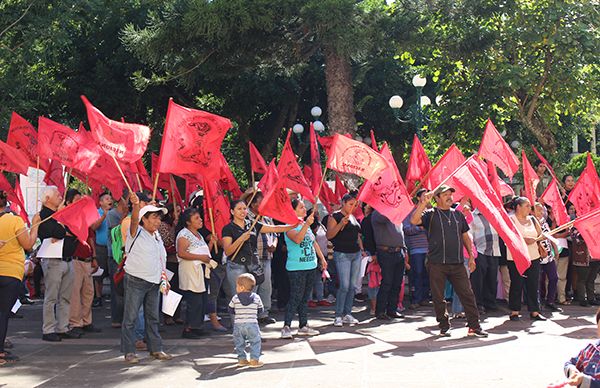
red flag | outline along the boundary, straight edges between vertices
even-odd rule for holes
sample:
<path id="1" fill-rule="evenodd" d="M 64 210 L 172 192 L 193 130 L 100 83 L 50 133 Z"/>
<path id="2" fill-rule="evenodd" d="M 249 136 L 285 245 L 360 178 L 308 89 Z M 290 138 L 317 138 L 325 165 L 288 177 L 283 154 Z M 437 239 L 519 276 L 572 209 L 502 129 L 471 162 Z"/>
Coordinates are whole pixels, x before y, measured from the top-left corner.
<path id="1" fill-rule="evenodd" d="M 68 227 L 72 234 L 76 236 L 81 242 L 85 242 L 88 237 L 88 230 L 90 226 L 100 218 L 94 200 L 88 196 L 84 196 L 79 200 L 72 203 L 51 215 L 57 221 Z"/>
<path id="2" fill-rule="evenodd" d="M 200 176 L 192 174 L 184 174 L 183 177 L 185 180 L 186 184 L 185 188 L 186 192 L 185 195 L 188 201 L 191 199 L 191 194 L 197 190 L 203 185 L 202 179 L 204 179 Z"/>
<path id="3" fill-rule="evenodd" d="M 317 136 L 317 138 L 325 153 L 328 155 L 331 147 L 333 143 L 334 136 Z M 348 138 L 352 139 L 351 135 L 347 133 L 342 135 Z"/>
<path id="4" fill-rule="evenodd" d="M 40 117 L 38 122 L 39 134 L 38 152 L 42 158 L 60 161 L 65 167 L 76 169 L 85 173 L 89 173 L 97 161 L 100 156 L 100 151 L 96 144 L 87 136 L 87 131 L 77 132 L 65 126 L 44 117 Z"/>
<path id="5" fill-rule="evenodd" d="M 530 261 L 528 255 L 528 250 L 523 237 L 514 224 L 504 209 L 501 199 L 495 192 L 488 180 L 486 174 L 481 167 L 472 157 L 453 174 L 452 181 L 453 186 L 460 189 L 471 199 L 472 203 L 491 224 L 505 243 L 507 248 L 511 253 L 512 257 L 519 272 L 521 275 L 530 265 Z"/>
<path id="6" fill-rule="evenodd" d="M 538 159 L 545 165 L 549 172 L 552 177 L 558 181 L 558 179 L 551 165 L 550 164 L 544 157 L 536 148 L 534 145 L 531 146 Z"/>
<path id="7" fill-rule="evenodd" d="M 488 179 L 494 189 L 500 198 L 507 196 L 514 196 L 514 191 L 511 186 L 506 183 L 499 177 L 497 172 L 496 167 L 492 162 L 480 160 L 482 169 L 487 172 Z"/>
<path id="8" fill-rule="evenodd" d="M 314 203 L 315 202 L 314 195 L 311 191 L 309 185 L 305 179 L 298 164 L 294 153 L 289 142 L 291 131 L 289 131 L 279 161 L 277 168 L 280 178 L 286 181 L 288 188 L 300 194 L 307 199 Z"/>
<path id="9" fill-rule="evenodd" d="M 144 164 L 141 158 L 135 163 L 137 170 L 138 174 L 142 183 L 142 189 L 144 190 L 152 191 L 153 189 L 153 182 L 152 182 Z"/>
<path id="10" fill-rule="evenodd" d="M 60 162 L 55 160 L 51 160 L 47 170 L 46 169 L 45 174 L 44 181 L 47 185 L 56 186 L 60 193 L 64 195 L 65 189 L 65 185 L 63 171 L 63 167 Z"/>
<path id="11" fill-rule="evenodd" d="M 220 153 L 221 167 L 220 184 L 225 190 L 229 191 L 234 199 L 240 198 L 243 193 L 240 188 L 238 183 L 235 178 L 223 154 Z"/>
<path id="12" fill-rule="evenodd" d="M 25 153 L 6 143 L 0 141 L 0 170 L 3 171 L 12 172 L 20 174 L 27 175 L 30 162 L 28 157 Z"/>
<path id="13" fill-rule="evenodd" d="M 299 223 L 299 219 L 291 205 L 291 201 L 286 189 L 286 179 L 280 179 L 265 195 L 258 209 L 258 213 L 263 216 L 267 216 L 286 224 L 295 225 Z"/>
<path id="14" fill-rule="evenodd" d="M 159 155 L 159 164 L 158 171 L 162 173 L 172 173 L 180 175 L 187 173 L 203 175 L 207 179 L 218 179 L 220 172 L 215 166 L 219 159 L 221 144 L 228 130 L 232 126 L 229 119 L 210 113 L 181 106 L 171 100 L 169 102 L 162 143 Z"/>
<path id="15" fill-rule="evenodd" d="M 451 146 L 430 171 L 429 178 L 430 189 L 433 190 L 436 188 L 458 168 L 465 162 L 465 158 L 462 153 L 454 143 Z M 455 188 L 457 190 L 454 194 L 454 199 L 458 201 L 464 196 L 463 192 Z"/>
<path id="16" fill-rule="evenodd" d="M 159 175 L 157 187 L 166 190 L 170 190 L 170 178 L 169 178 L 171 174 L 163 173 Z M 158 172 L 158 155 L 152 152 L 152 184 L 153 186 L 156 179 L 156 175 Z"/>
<path id="17" fill-rule="evenodd" d="M 31 225 L 30 224 L 29 218 L 24 206 L 24 203 L 18 177 L 17 177 L 15 181 L 15 185 L 14 190 L 11 186 L 4 174 L 0 173 L 0 189 L 6 192 L 8 201 L 10 202 L 10 209 L 15 213 L 21 217 L 27 225 Z"/>
<path id="18" fill-rule="evenodd" d="M 371 146 L 375 151 L 379 152 L 378 146 L 374 135 L 374 132 L 371 128 L 370 133 L 371 142 Z"/>
<path id="19" fill-rule="evenodd" d="M 335 182 L 335 194 L 338 199 L 341 199 L 344 195 L 348 193 L 348 191 L 343 183 L 340 179 L 338 175 L 336 173 Z"/>
<path id="20" fill-rule="evenodd" d="M 417 135 L 414 135 L 406 176 L 406 183 L 407 189 L 410 193 L 414 190 L 416 181 L 422 180 L 427 174 L 431 170 L 432 166 L 430 161 Z M 421 182 L 423 187 L 427 187 L 429 183 L 425 182 Z"/>
<path id="21" fill-rule="evenodd" d="M 230 207 L 227 198 L 219 184 L 215 181 L 205 181 L 203 182 L 204 198 L 204 221 L 205 225 L 210 231 L 215 233 L 220 240 L 222 237 L 222 228 L 230 222 Z M 212 210 L 212 214 L 214 223 L 214 232 L 210 219 L 210 213 Z"/>
<path id="22" fill-rule="evenodd" d="M 334 193 L 326 182 L 324 182 L 319 193 L 319 199 L 328 212 L 329 213 L 333 212 L 333 208 L 339 201 Z M 306 180 L 310 182 L 312 181 L 312 170 L 310 166 L 303 166 L 303 173 Z"/>
<path id="23" fill-rule="evenodd" d="M 327 167 L 334 170 L 345 173 L 351 173 L 362 177 L 368 180 L 376 178 L 388 165 L 385 159 L 378 153 L 363 143 L 338 134 L 336 134 L 330 150 L 328 154 Z"/>
<path id="24" fill-rule="evenodd" d="M 181 195 L 177 186 L 173 175 L 170 175 L 170 182 L 171 188 L 168 190 L 170 194 L 170 200 L 175 204 L 179 204 L 182 210 L 185 208 L 185 204 L 183 199 L 182 199 Z"/>
<path id="25" fill-rule="evenodd" d="M 555 222 L 559 226 L 569 222 L 570 220 L 565 206 L 558 188 L 557 181 L 553 178 L 552 180 L 540 198 L 543 202 L 545 204 L 551 207 Z"/>
<path id="26" fill-rule="evenodd" d="M 273 159 L 268 166 L 267 171 L 259 182 L 257 186 L 263 193 L 267 193 L 276 183 L 279 179 L 279 176 L 275 162 L 275 159 Z"/>
<path id="27" fill-rule="evenodd" d="M 106 117 L 100 110 L 93 106 L 85 96 L 81 96 L 86 108 L 89 124 L 94 138 L 101 148 L 109 155 L 119 160 L 132 163 L 138 160 L 143 155 L 146 150 L 150 135 L 150 128 L 140 124 L 128 123 L 112 120 Z"/>
<path id="28" fill-rule="evenodd" d="M 311 185 L 311 189 L 313 193 L 317 193 L 321 184 L 321 180 L 323 179 L 323 175 L 321 165 L 321 159 L 319 149 L 317 142 L 317 138 L 312 121 L 310 127 L 310 159 L 311 179 L 306 179 Z"/>
<path id="29" fill-rule="evenodd" d="M 588 213 L 594 209 L 600 207 L 600 181 L 593 162 L 589 153 L 588 152 L 586 166 L 580 176 L 575 186 L 569 195 L 568 200 L 570 202 L 575 206 L 578 216 L 582 216 Z"/>
<path id="30" fill-rule="evenodd" d="M 380 152 L 382 156 L 386 158 L 389 166 L 376 178 L 365 182 L 359 194 L 358 199 L 368 204 L 385 216 L 395 225 L 401 225 L 403 221 L 413 208 L 414 205 L 400 175 L 395 162 L 387 144 L 384 144 Z"/>
<path id="31" fill-rule="evenodd" d="M 28 122 L 28 121 L 13 111 L 11 118 L 7 141 L 8 144 L 16 148 L 26 154 L 32 167 L 37 167 L 38 153 L 38 135 L 34 127 Z M 49 168 L 49 163 L 46 159 L 40 158 L 39 161 L 39 168 L 45 171 L 45 170 Z"/>
<path id="32" fill-rule="evenodd" d="M 537 198 L 536 193 L 536 188 L 540 181 L 540 179 L 528 160 L 526 155 L 524 151 L 522 151 L 523 174 L 524 184 L 524 188 L 526 196 L 529 200 L 532 205 L 535 204 Z"/>
<path id="33" fill-rule="evenodd" d="M 492 162 L 499 168 L 511 179 L 518 170 L 519 165 L 519 161 L 517 157 L 513 152 L 510 147 L 498 132 L 490 119 L 488 118 L 478 154 L 481 157 Z"/>
<path id="34" fill-rule="evenodd" d="M 600 230 L 600 209 L 597 209 L 582 217 L 578 217 L 575 221 L 574 226 L 582 236 L 586 243 L 589 253 L 592 258 L 600 258 L 600 239 L 598 239 L 598 230 Z"/>
<path id="35" fill-rule="evenodd" d="M 267 167 L 264 159 L 254 144 L 249 140 L 249 151 L 251 167 L 251 170 L 256 173 L 265 174 L 267 170 Z"/>

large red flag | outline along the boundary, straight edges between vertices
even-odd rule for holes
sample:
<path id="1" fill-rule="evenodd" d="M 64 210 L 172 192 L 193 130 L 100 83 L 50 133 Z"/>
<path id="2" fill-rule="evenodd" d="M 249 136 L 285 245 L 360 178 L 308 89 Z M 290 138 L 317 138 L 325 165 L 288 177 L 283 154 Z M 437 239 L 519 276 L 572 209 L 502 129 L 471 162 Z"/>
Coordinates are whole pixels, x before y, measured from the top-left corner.
<path id="1" fill-rule="evenodd" d="M 18 176 L 15 181 L 15 185 L 14 190 L 11 186 L 4 174 L 0 173 L 0 189 L 6 192 L 8 201 L 10 202 L 10 209 L 15 213 L 21 217 L 27 225 L 31 225 L 28 216 L 28 215 L 24 206 L 24 201 L 19 182 Z"/>
<path id="2" fill-rule="evenodd" d="M 600 239 L 598 239 L 598 230 L 600 230 L 600 209 L 596 209 L 583 217 L 578 217 L 573 225 L 579 232 L 585 240 L 589 253 L 592 258 L 600 258 Z"/>
<path id="3" fill-rule="evenodd" d="M 540 179 L 528 160 L 528 159 L 524 151 L 522 151 L 523 174 L 525 195 L 529 200 L 533 207 L 537 199 L 536 194 L 536 188 L 540 181 Z"/>
<path id="4" fill-rule="evenodd" d="M 30 162 L 29 158 L 25 153 L 6 143 L 0 141 L 0 170 L 5 171 L 12 172 L 20 174 L 27 175 Z"/>
<path id="5" fill-rule="evenodd" d="M 277 168 L 280 179 L 285 180 L 288 188 L 300 194 L 305 198 L 314 203 L 315 201 L 314 195 L 311 190 L 297 162 L 296 157 L 290 145 L 290 138 L 291 130 L 286 139 L 279 161 Z"/>
<path id="6" fill-rule="evenodd" d="M 344 173 L 351 173 L 362 177 L 368 180 L 376 178 L 388 165 L 387 161 L 381 155 L 365 144 L 342 135 L 336 134 L 328 154 L 327 165 L 328 168 Z"/>
<path id="7" fill-rule="evenodd" d="M 52 217 L 57 221 L 68 227 L 72 234 L 76 236 L 81 242 L 85 242 L 88 237 L 88 230 L 91 225 L 99 219 L 99 215 L 94 200 L 88 196 L 84 196 L 79 200 L 70 204 L 62 209 L 54 213 Z"/>
<path id="8" fill-rule="evenodd" d="M 60 193 L 64 195 L 65 189 L 65 180 L 63 172 L 63 167 L 60 162 L 55 160 L 51 160 L 48 167 L 45 171 L 44 181 L 47 185 L 56 186 Z M 86 178 L 82 178 L 84 182 Z M 74 175 L 78 178 L 78 176 Z"/>
<path id="9" fill-rule="evenodd" d="M 375 151 L 379 152 L 378 146 L 374 135 L 374 132 L 371 128 L 370 132 L 371 146 Z"/>
<path id="10" fill-rule="evenodd" d="M 348 193 L 348 191 L 343 182 L 340 180 L 339 175 L 336 174 L 335 179 L 335 194 L 338 200 L 342 200 L 341 199 L 344 195 Z"/>
<path id="11" fill-rule="evenodd" d="M 203 182 L 204 200 L 204 222 L 206 227 L 212 232 L 217 235 L 219 239 L 222 238 L 222 228 L 230 222 L 230 207 L 227 198 L 217 181 L 205 181 Z M 215 230 L 214 231 L 210 219 L 210 215 L 211 211 Z"/>
<path id="12" fill-rule="evenodd" d="M 454 143 L 451 146 L 430 171 L 428 180 L 430 185 L 429 189 L 433 190 L 436 188 L 458 168 L 465 162 L 465 158 L 462 153 Z M 464 196 L 463 192 L 455 188 L 457 190 L 454 194 L 454 199 L 458 201 Z"/>
<path id="13" fill-rule="evenodd" d="M 521 275 L 530 265 L 530 261 L 528 255 L 528 250 L 523 237 L 505 211 L 500 198 L 496 193 L 487 178 L 487 174 L 473 158 L 471 158 L 453 174 L 452 181 L 453 186 L 458 188 L 462 191 L 470 198 L 472 203 L 491 224 L 505 243 L 507 248 L 511 253 L 512 257 L 519 272 Z"/>
<path id="14" fill-rule="evenodd" d="M 514 196 L 514 191 L 511 186 L 506 183 L 499 177 L 497 172 L 496 167 L 491 161 L 484 161 L 478 158 L 481 162 L 481 166 L 483 170 L 487 172 L 488 179 L 494 189 L 500 198 L 507 196 Z"/>
<path id="15" fill-rule="evenodd" d="M 273 159 L 268 166 L 267 171 L 259 182 L 257 186 L 263 193 L 267 193 L 276 183 L 279 179 L 279 175 L 276 166 L 275 159 Z"/>
<path id="16" fill-rule="evenodd" d="M 286 224 L 296 225 L 300 221 L 293 208 L 292 209 L 291 201 L 286 189 L 286 178 L 279 180 L 265 195 L 258 209 L 258 213 L 263 216 L 267 216 Z"/>
<path id="17" fill-rule="evenodd" d="M 575 186 L 569 195 L 568 200 L 570 202 L 575 206 L 578 216 L 582 216 L 599 207 L 600 205 L 600 181 L 593 162 L 589 153 L 588 152 L 586 166 L 580 176 Z"/>
<path id="18" fill-rule="evenodd" d="M 168 191 L 170 194 L 170 200 L 175 204 L 179 204 L 182 210 L 185 208 L 185 203 L 181 195 L 177 186 L 173 175 L 170 175 L 170 181 L 171 187 Z M 227 201 L 227 198 L 224 199 Z"/>
<path id="19" fill-rule="evenodd" d="M 233 198 L 236 199 L 240 198 L 243 193 L 240 188 L 238 183 L 234 176 L 224 155 L 220 153 L 221 173 L 219 181 L 221 186 L 226 190 L 231 193 Z"/>
<path id="20" fill-rule="evenodd" d="M 44 117 L 40 117 L 38 123 L 39 133 L 38 152 L 42 158 L 60 161 L 65 167 L 76 169 L 86 173 L 90 172 L 100 156 L 100 151 L 96 144 L 88 137 L 86 131 L 77 132 L 65 126 Z"/>
<path id="21" fill-rule="evenodd" d="M 408 192 L 412 192 L 415 186 L 416 181 L 422 180 L 427 174 L 431 170 L 432 166 L 430 161 L 417 135 L 414 135 L 406 176 L 406 184 Z M 426 188 L 429 184 L 425 182 L 421 185 Z"/>
<path id="22" fill-rule="evenodd" d="M 333 208 L 339 201 L 334 193 L 326 182 L 324 182 L 319 193 L 319 199 L 329 213 L 333 213 Z M 307 181 L 312 181 L 312 169 L 308 166 L 304 165 L 303 170 L 304 176 Z"/>
<path id="23" fill-rule="evenodd" d="M 265 174 L 266 173 L 267 167 L 264 159 L 254 144 L 249 140 L 249 153 L 250 157 L 251 169 L 254 173 Z"/>
<path id="24" fill-rule="evenodd" d="M 544 157 L 536 148 L 534 145 L 531 146 L 538 159 L 545 165 L 549 172 L 552 177 L 558 181 L 557 175 L 555 173 L 551 165 L 550 164 Z"/>
<path id="25" fill-rule="evenodd" d="M 388 146 L 384 144 L 380 152 L 382 156 L 386 158 L 389 166 L 375 179 L 366 181 L 360 191 L 358 199 L 370 205 L 391 221 L 394 225 L 401 225 L 406 216 L 410 213 L 414 206 L 404 184 Z"/>
<path id="26" fill-rule="evenodd" d="M 311 179 L 307 179 L 311 185 L 311 189 L 313 193 L 317 193 L 323 177 L 321 163 L 321 159 L 319 149 L 317 142 L 317 136 L 311 121 L 310 128 L 310 159 Z"/>
<path id="27" fill-rule="evenodd" d="M 490 161 L 503 171 L 505 175 L 511 179 L 518 170 L 519 165 L 519 161 L 517 157 L 495 127 L 490 118 L 489 120 L 488 118 L 478 154 L 480 156 Z"/>
<path id="28" fill-rule="evenodd" d="M 112 120 L 106 117 L 100 110 L 93 106 L 85 96 L 81 96 L 87 111 L 88 121 L 94 138 L 101 148 L 109 155 L 119 160 L 126 162 L 133 163 L 139 159 L 143 155 L 146 150 L 150 135 L 150 128 L 144 125 Z"/>
<path id="29" fill-rule="evenodd" d="M 333 144 L 334 136 L 317 136 L 318 141 L 326 154 L 328 155 L 330 151 L 332 144 Z M 348 138 L 352 139 L 351 135 L 347 133 L 342 135 Z"/>
<path id="30" fill-rule="evenodd" d="M 11 118 L 7 141 L 8 144 L 16 148 L 26 154 L 32 167 L 37 167 L 38 157 L 38 135 L 34 127 L 26 120 L 15 112 L 13 112 Z M 49 166 L 48 160 L 41 158 L 39 160 L 39 168 L 45 171 Z"/>
<path id="31" fill-rule="evenodd" d="M 158 171 L 162 173 L 172 173 L 180 175 L 186 173 L 203 175 L 207 179 L 219 179 L 220 170 L 214 166 L 219 162 L 221 144 L 228 130 L 232 126 L 229 119 L 210 113 L 181 106 L 171 100 L 169 102 L 162 143 L 159 155 L 159 164 Z"/>
<path id="32" fill-rule="evenodd" d="M 141 158 L 135 163 L 140 180 L 142 184 L 142 190 L 146 190 L 151 191 L 153 190 L 153 183 L 151 180 L 147 170 Z"/>
<path id="33" fill-rule="evenodd" d="M 540 198 L 543 202 L 545 204 L 551 207 L 551 210 L 555 221 L 558 226 L 562 225 L 570 221 L 567 211 L 558 188 L 557 181 L 553 178 L 552 180 Z"/>
<path id="34" fill-rule="evenodd" d="M 159 175 L 158 179 L 158 183 L 157 187 L 166 190 L 170 190 L 170 178 L 169 178 L 171 174 L 168 173 L 164 173 Z M 158 155 L 152 152 L 152 184 L 154 185 L 156 179 L 156 175 L 158 172 Z"/>

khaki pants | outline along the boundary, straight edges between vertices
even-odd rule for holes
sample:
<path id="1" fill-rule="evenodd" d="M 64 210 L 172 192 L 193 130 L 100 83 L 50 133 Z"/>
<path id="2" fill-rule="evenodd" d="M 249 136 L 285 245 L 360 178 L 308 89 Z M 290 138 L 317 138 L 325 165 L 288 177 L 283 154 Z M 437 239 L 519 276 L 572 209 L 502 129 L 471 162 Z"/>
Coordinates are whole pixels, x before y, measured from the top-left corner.
<path id="1" fill-rule="evenodd" d="M 559 303 L 564 303 L 566 300 L 566 291 L 567 277 L 569 262 L 569 257 L 567 256 L 557 258 L 558 285 L 558 299 Z"/>
<path id="2" fill-rule="evenodd" d="M 502 285 L 503 297 L 504 300 L 508 302 L 509 292 L 511 282 L 510 281 L 510 277 L 509 270 L 507 265 L 500 265 L 499 268 Z"/>
<path id="3" fill-rule="evenodd" d="M 43 324 L 42 328 L 43 334 L 60 333 L 68 332 L 71 292 L 73 281 L 73 267 L 72 262 L 67 262 L 60 259 L 54 259 L 42 258 L 42 268 L 44 273 L 45 291 L 45 295 L 43 307 Z"/>
<path id="4" fill-rule="evenodd" d="M 93 282 L 91 274 L 92 269 L 90 262 L 85 262 L 77 260 L 73 260 L 74 277 L 71 295 L 69 324 L 71 328 L 86 326 L 92 324 L 92 305 L 94 294 Z"/>

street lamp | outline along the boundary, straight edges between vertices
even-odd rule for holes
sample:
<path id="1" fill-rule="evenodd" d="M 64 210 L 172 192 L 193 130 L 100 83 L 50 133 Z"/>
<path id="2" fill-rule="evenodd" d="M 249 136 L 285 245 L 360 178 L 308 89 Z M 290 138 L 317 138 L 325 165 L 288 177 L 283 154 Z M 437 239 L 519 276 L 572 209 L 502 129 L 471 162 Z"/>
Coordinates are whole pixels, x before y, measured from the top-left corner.
<path id="1" fill-rule="evenodd" d="M 403 105 L 403 99 L 397 95 L 392 96 L 389 100 L 389 105 L 392 109 L 397 120 L 404 123 L 408 123 L 415 122 L 417 137 L 422 138 L 422 127 L 424 123 L 429 121 L 429 120 L 423 111 L 423 107 L 430 105 L 432 103 L 431 99 L 427 96 L 422 95 L 422 88 L 426 85 L 427 79 L 418 74 L 413 77 L 412 82 L 413 85 L 416 89 L 417 95 L 415 106 L 409 109 L 409 110 L 403 119 L 400 114 L 400 109 Z M 436 99 L 436 102 L 439 106 L 442 100 L 439 95 Z"/>
<path id="2" fill-rule="evenodd" d="M 319 119 L 322 114 L 322 109 L 318 106 L 314 106 L 310 111 L 311 115 L 314 119 L 313 123 L 313 127 L 317 133 L 321 133 L 325 130 L 325 126 Z M 302 135 L 304 132 L 304 127 L 301 123 L 297 123 L 292 127 L 292 131 L 297 135 L 299 143 L 303 143 L 302 139 Z"/>

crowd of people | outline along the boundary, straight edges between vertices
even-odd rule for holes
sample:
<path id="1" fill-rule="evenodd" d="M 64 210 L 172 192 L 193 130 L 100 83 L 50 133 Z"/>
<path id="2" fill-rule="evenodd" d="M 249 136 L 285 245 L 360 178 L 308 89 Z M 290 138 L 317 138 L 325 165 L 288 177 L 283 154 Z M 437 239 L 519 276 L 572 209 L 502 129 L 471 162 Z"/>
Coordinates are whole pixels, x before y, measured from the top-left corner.
<path id="1" fill-rule="evenodd" d="M 275 324 L 274 308 L 284 311 L 281 339 L 320 335 L 309 323 L 309 307 L 332 306 L 331 325 L 351 327 L 361 323 L 353 315 L 354 302 L 369 300 L 370 314 L 382 323 L 404 318 L 405 302 L 413 310 L 432 305 L 441 336 L 450 336 L 450 319 L 466 319 L 468 336 L 488 337 L 480 324 L 482 314 L 498 310 L 504 300 L 509 321 L 520 320 L 523 301 L 531 320 L 540 321 L 574 301 L 583 306 L 598 305 L 593 286 L 600 267 L 600 258 L 590 257 L 580 233 L 571 228 L 548 240 L 540 236 L 557 225 L 546 205 L 531 202 L 525 197 L 509 197 L 503 205 L 525 241 L 531 266 L 520 275 L 509 251 L 488 220 L 465 198 L 456 203 L 453 188 L 444 184 L 432 192 L 422 188 L 416 192 L 414 209 L 399 226 L 371 206 L 359 203 L 354 192 L 345 195 L 333 213 L 326 215 L 323 209 L 290 193 L 290 202 L 299 220 L 295 225 L 282 224 L 258 213 L 264 194 L 250 190 L 231 204 L 231 221 L 220 231 L 210 231 L 204 223 L 202 192 L 193 193 L 184 210 L 178 204 L 154 202 L 146 192 L 132 192 L 115 199 L 108 192 L 99 195 L 98 220 L 91 227 L 87 242 L 78 241 L 68 228 L 49 216 L 82 195 L 76 189 L 68 189 L 64 198 L 56 187 L 47 187 L 42 193 L 42 206 L 28 230 L 21 219 L 10 212 L 5 192 L 0 192 L 0 365 L 19 359 L 7 349 L 6 332 L 14 301 L 27 298 L 25 285 L 34 278 L 36 297 L 40 297 L 40 276 L 30 276 L 38 265 L 43 273 L 43 305 L 42 340 L 55 342 L 82 337 L 84 333 L 101 331 L 93 324 L 92 309 L 102 305 L 104 278 L 110 282 L 111 327 L 121 330 L 121 349 L 128 364 L 140 362 L 137 353 L 146 349 L 155 359 L 168 360 L 173 356 L 164 352 L 158 325 L 182 324 L 182 338 L 198 339 L 210 330 L 232 333 L 239 366 L 260 367 L 260 325 Z M 184 296 L 173 316 L 161 313 L 161 303 L 171 290 Z M 232 324 L 230 329 L 219 321 L 223 308 L 228 308 Z M 574 187 L 573 176 L 563 178 L 565 195 Z M 574 207 L 566 204 L 571 218 L 576 216 Z"/>

